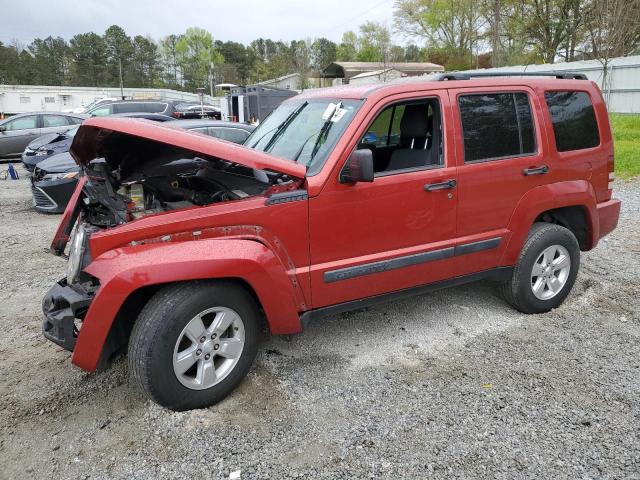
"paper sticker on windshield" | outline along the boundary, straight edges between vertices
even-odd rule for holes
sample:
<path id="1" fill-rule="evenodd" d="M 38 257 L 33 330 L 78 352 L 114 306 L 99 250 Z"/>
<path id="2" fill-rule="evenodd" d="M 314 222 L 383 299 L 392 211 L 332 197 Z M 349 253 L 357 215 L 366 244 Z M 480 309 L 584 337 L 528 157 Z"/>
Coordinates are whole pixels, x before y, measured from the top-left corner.
<path id="1" fill-rule="evenodd" d="M 326 121 L 335 113 L 336 109 L 339 105 L 340 104 L 329 103 L 322 116 L 322 121 Z"/>
<path id="2" fill-rule="evenodd" d="M 333 115 L 331 119 L 331 122 L 335 123 L 341 120 L 348 110 L 343 108 L 338 107 Z"/>

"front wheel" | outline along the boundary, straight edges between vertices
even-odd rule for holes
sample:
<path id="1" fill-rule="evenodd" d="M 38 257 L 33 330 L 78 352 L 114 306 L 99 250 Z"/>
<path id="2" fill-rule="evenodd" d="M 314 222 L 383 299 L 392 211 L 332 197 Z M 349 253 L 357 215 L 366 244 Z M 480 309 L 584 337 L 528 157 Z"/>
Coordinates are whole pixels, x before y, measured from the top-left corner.
<path id="1" fill-rule="evenodd" d="M 501 286 L 501 292 L 503 296 L 510 304 L 523 313 L 541 313 L 546 312 L 561 305 L 570 292 L 576 279 L 580 263 L 580 249 L 576 238 L 570 230 L 559 225 L 544 223 L 536 223 L 532 228 L 519 256 L 510 280 Z"/>
<path id="2" fill-rule="evenodd" d="M 159 404 L 173 410 L 185 410 L 208 407 L 225 398 L 241 381 L 249 370 L 256 356 L 260 332 L 259 309 L 252 295 L 240 286 L 227 282 L 190 282 L 164 288 L 151 298 L 140 314 L 134 326 L 129 344 L 128 361 L 131 375 L 147 396 Z"/>

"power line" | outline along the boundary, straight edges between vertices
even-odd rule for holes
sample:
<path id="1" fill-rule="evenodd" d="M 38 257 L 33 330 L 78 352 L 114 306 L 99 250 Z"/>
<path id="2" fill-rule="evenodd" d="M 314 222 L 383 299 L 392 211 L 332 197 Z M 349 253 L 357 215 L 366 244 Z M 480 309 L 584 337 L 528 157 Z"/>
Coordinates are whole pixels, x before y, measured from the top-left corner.
<path id="1" fill-rule="evenodd" d="M 360 19 L 370 12 L 383 5 L 389 3 L 389 0 L 382 0 L 382 1 L 375 4 L 375 5 L 356 16 L 332 27 L 324 32 L 325 34 L 333 31 L 344 26 L 345 25 L 354 21 Z"/>

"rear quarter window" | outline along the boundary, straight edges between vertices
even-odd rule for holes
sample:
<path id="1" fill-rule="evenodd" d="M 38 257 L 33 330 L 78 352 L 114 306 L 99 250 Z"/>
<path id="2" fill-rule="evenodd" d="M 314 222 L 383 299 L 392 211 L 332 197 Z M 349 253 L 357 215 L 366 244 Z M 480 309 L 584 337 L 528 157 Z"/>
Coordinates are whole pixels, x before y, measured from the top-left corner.
<path id="1" fill-rule="evenodd" d="M 593 106 L 590 97 L 586 92 L 570 91 L 546 91 L 545 98 L 552 121 L 557 151 L 562 152 L 597 147 L 600 142 L 598 127 Z"/>

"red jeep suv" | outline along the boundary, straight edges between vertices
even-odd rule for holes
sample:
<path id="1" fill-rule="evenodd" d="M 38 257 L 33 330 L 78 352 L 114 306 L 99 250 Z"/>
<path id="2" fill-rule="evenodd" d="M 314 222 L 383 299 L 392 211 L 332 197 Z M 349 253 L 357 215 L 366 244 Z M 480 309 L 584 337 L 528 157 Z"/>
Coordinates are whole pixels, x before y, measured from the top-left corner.
<path id="1" fill-rule="evenodd" d="M 506 300 L 522 313 L 539 313 L 558 307 L 570 292 L 579 269 L 581 250 L 590 250 L 617 225 L 621 201 L 612 198 L 614 151 L 606 108 L 597 85 L 578 74 L 481 76 L 459 73 L 428 80 L 312 90 L 287 100 L 250 135 L 244 146 L 140 120 L 103 118 L 84 121 L 70 150 L 83 172 L 51 246 L 54 253 L 63 256 L 69 243 L 67 276 L 54 285 L 43 300 L 45 337 L 73 352 L 72 363 L 90 372 L 103 368 L 114 355 L 128 348 L 130 374 L 153 401 L 178 411 L 208 406 L 226 397 L 252 367 L 263 328 L 274 334 L 300 333 L 306 323 L 326 315 L 480 279 L 497 281 Z"/>

